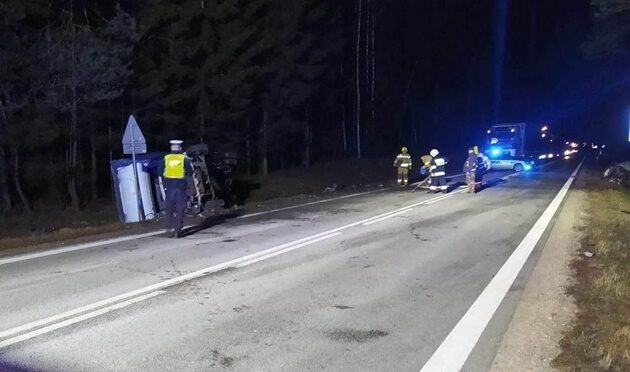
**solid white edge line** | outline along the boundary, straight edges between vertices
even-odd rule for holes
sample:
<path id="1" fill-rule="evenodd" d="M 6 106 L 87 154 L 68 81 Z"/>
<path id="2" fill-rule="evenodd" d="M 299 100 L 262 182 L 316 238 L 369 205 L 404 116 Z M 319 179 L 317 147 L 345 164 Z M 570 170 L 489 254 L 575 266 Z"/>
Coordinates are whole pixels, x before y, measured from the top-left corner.
<path id="1" fill-rule="evenodd" d="M 409 212 L 413 210 L 413 208 L 410 208 L 394 213 L 388 215 L 362 224 L 362 226 L 369 226 L 376 223 L 380 222 L 393 217 Z"/>
<path id="2" fill-rule="evenodd" d="M 158 235 L 167 232 L 165 230 L 156 231 L 147 233 L 121 237 L 74 245 L 62 248 L 56 248 L 40 252 L 26 254 L 0 259 L 0 266 L 11 263 L 23 261 L 43 257 L 92 248 L 98 247 L 100 246 L 114 244 Z"/>
<path id="3" fill-rule="evenodd" d="M 571 175 L 555 197 L 522 241 L 479 296 L 419 372 L 453 372 L 460 371 L 488 324 L 518 275 L 562 203 L 567 193 L 583 163 L 583 160 Z"/>
<path id="4" fill-rule="evenodd" d="M 119 303 L 88 313 L 47 326 L 21 335 L 15 337 L 0 341 L 0 349 L 4 348 L 23 341 L 72 325 L 125 307 L 148 299 L 159 295 L 165 293 L 165 291 L 155 291 L 139 297 L 138 297 Z"/>

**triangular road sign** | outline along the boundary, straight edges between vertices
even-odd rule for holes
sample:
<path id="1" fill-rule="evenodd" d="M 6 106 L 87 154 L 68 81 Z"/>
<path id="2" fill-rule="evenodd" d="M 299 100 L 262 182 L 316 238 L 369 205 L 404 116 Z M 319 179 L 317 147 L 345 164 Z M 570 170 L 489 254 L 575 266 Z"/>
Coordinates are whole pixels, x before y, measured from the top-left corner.
<path id="1" fill-rule="evenodd" d="M 123 150 L 124 154 L 143 154 L 147 152 L 146 140 L 140 129 L 136 120 L 133 115 L 130 115 L 128 121 L 122 140 Z"/>

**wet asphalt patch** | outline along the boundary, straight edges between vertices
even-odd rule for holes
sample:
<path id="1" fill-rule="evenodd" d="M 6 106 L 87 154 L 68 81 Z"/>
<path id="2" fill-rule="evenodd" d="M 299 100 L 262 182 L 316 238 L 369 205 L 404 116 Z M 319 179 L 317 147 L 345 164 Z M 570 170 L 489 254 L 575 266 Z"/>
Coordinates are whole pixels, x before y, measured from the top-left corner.
<path id="1" fill-rule="evenodd" d="M 222 355 L 219 351 L 215 350 L 211 351 L 210 359 L 215 360 L 213 361 L 219 362 L 222 367 L 231 367 L 234 362 L 234 358 Z"/>
<path id="2" fill-rule="evenodd" d="M 388 332 L 381 330 L 367 330 L 349 329 L 334 329 L 326 332 L 325 334 L 331 339 L 335 341 L 344 342 L 351 342 L 362 343 L 366 342 L 382 337 L 387 336 Z"/>

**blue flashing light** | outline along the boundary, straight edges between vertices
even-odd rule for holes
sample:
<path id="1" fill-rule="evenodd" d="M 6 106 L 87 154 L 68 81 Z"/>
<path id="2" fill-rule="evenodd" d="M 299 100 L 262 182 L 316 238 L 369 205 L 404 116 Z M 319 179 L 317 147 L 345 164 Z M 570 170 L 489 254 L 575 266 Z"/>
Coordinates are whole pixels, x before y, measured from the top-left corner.
<path id="1" fill-rule="evenodd" d="M 524 167 L 525 170 L 528 171 L 532 169 L 532 165 L 528 164 L 527 163 Z"/>
<path id="2" fill-rule="evenodd" d="M 490 152 L 493 157 L 496 157 L 500 155 L 501 154 L 501 150 L 497 148 L 492 148 Z"/>

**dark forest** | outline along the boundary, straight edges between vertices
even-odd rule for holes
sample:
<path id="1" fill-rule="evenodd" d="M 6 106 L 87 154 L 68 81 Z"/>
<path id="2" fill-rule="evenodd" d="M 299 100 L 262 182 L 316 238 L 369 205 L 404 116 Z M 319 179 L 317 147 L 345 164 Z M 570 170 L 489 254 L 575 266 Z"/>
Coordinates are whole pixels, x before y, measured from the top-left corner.
<path id="1" fill-rule="evenodd" d="M 438 1 L 386 0 L 124 0 L 119 2 L 90 0 L 1 0 L 0 7 L 0 205 L 3 210 L 31 210 L 42 204 L 78 210 L 93 201 L 110 195 L 109 160 L 121 157 L 121 136 L 130 113 L 136 116 L 152 150 L 166 150 L 169 139 L 178 138 L 189 144 L 204 142 L 213 149 L 239 152 L 240 173 L 247 176 L 338 159 L 394 156 L 402 144 L 419 153 L 435 146 L 463 149 L 475 141 L 489 124 L 504 121 L 550 122 L 566 132 L 582 127 L 581 134 L 603 138 L 614 134 L 602 124 L 619 113 L 601 114 L 624 100 L 617 93 L 628 85 L 628 1 L 561 1 L 517 0 L 510 2 L 483 0 Z M 497 13 L 501 13 L 501 3 L 508 3 L 504 56 L 497 56 Z"/>

